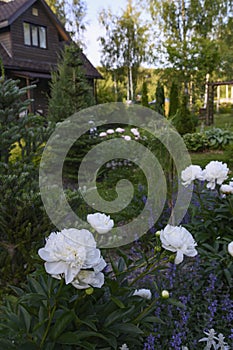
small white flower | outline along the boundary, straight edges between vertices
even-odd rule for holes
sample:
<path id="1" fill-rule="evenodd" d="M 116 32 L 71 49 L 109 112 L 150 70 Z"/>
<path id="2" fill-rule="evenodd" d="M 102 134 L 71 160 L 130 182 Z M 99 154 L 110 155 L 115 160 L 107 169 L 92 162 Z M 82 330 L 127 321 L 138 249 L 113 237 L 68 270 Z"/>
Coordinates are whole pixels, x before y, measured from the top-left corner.
<path id="1" fill-rule="evenodd" d="M 215 189 L 216 184 L 221 185 L 227 178 L 227 177 L 229 170 L 226 163 L 223 163 L 219 161 L 211 161 L 205 168 L 203 171 L 204 181 L 205 179 L 208 183 L 207 184 L 207 188 L 211 189 L 211 190 Z"/>
<path id="2" fill-rule="evenodd" d="M 175 264 L 180 264 L 183 260 L 183 256 L 185 255 L 190 257 L 194 257 L 198 254 L 196 249 L 195 248 L 196 244 L 193 237 L 190 232 L 183 227 L 181 226 L 177 226 L 167 225 L 160 233 L 160 239 L 162 243 L 163 248 L 170 251 L 175 252 L 176 252 Z"/>
<path id="3" fill-rule="evenodd" d="M 123 135 L 125 136 L 121 136 L 127 141 L 130 141 L 131 140 L 131 136 L 127 135 Z"/>
<path id="4" fill-rule="evenodd" d="M 128 346 L 126 345 L 128 344 L 124 344 L 118 349 L 123 350 L 129 350 Z"/>
<path id="5" fill-rule="evenodd" d="M 181 172 L 182 185 L 186 187 L 190 185 L 195 179 L 201 180 L 205 179 L 203 177 L 203 172 L 200 166 L 196 165 L 191 165 L 186 168 L 186 169 Z"/>
<path id="6" fill-rule="evenodd" d="M 150 300 L 152 296 L 151 291 L 148 289 L 138 289 L 134 291 L 133 296 L 140 296 L 142 298 Z"/>
<path id="7" fill-rule="evenodd" d="M 233 257 L 233 241 L 229 243 L 228 246 L 228 250 L 229 254 Z"/>
<path id="8" fill-rule="evenodd" d="M 224 194 L 233 194 L 233 186 L 225 184 L 222 184 L 220 188 L 220 192 L 222 192 Z"/>
<path id="9" fill-rule="evenodd" d="M 103 137 L 107 136 L 107 133 L 105 132 L 101 132 L 99 135 L 99 137 Z"/>
<path id="10" fill-rule="evenodd" d="M 108 232 L 112 229 L 114 225 L 114 221 L 108 216 L 106 214 L 100 213 L 94 213 L 96 214 L 91 214 L 87 215 L 87 220 L 90 225 L 100 234 L 104 234 Z"/>
<path id="11" fill-rule="evenodd" d="M 107 134 L 111 135 L 109 134 L 114 134 L 114 130 L 113 129 L 109 129 L 105 132 L 107 132 Z"/>
<path id="12" fill-rule="evenodd" d="M 140 136 L 140 134 L 137 128 L 131 128 L 131 130 L 130 130 L 133 135 L 136 136 Z"/>
<path id="13" fill-rule="evenodd" d="M 125 129 L 119 127 L 114 131 L 118 133 L 122 133 L 126 130 Z"/>

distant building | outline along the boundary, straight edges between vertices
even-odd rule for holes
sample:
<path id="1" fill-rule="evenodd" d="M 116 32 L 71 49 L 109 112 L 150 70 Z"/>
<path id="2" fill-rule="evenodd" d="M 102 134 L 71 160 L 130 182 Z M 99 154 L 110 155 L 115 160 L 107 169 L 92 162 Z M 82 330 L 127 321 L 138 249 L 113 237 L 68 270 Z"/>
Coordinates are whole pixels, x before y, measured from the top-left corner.
<path id="1" fill-rule="evenodd" d="M 0 0 L 0 57 L 3 63 L 7 78 L 20 79 L 23 86 L 27 85 L 36 84 L 36 88 L 28 92 L 28 98 L 33 98 L 34 102 L 31 108 L 33 112 L 37 111 L 42 114 L 46 114 L 48 102 L 49 86 L 49 82 L 51 78 L 51 71 L 56 69 L 58 54 L 66 42 L 67 43 L 71 42 L 71 38 L 58 19 L 44 0 L 21 0 L 5 1 Z M 83 53 L 81 53 L 81 58 L 86 76 L 90 84 L 93 88 L 93 93 L 95 96 L 95 79 L 103 78 Z"/>

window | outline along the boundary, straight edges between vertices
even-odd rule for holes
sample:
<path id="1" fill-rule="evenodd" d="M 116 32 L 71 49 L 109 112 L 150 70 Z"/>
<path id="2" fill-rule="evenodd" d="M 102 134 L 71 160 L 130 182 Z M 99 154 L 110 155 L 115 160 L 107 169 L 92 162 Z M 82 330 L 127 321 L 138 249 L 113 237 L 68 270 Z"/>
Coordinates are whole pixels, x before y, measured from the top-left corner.
<path id="1" fill-rule="evenodd" d="M 36 8 L 32 8 L 32 15 L 37 16 L 38 16 L 38 9 Z"/>
<path id="2" fill-rule="evenodd" d="M 46 27 L 28 23 L 26 22 L 23 23 L 24 35 L 24 44 L 27 45 L 41 48 L 46 49 L 47 47 Z"/>
<path id="3" fill-rule="evenodd" d="M 29 23 L 24 23 L 24 41 L 25 45 L 31 45 L 30 31 L 30 27 Z"/>

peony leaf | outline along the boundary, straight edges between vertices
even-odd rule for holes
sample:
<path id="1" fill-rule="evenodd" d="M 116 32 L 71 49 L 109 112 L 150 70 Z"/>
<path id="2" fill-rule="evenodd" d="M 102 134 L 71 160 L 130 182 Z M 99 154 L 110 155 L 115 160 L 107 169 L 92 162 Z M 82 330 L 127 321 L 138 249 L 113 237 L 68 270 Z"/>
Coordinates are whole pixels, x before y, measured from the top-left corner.
<path id="1" fill-rule="evenodd" d="M 69 324 L 74 320 L 75 316 L 75 314 L 71 311 L 65 311 L 67 312 L 63 312 L 59 318 L 57 319 L 55 324 L 52 328 L 50 334 L 50 335 L 53 340 L 57 339 Z"/>

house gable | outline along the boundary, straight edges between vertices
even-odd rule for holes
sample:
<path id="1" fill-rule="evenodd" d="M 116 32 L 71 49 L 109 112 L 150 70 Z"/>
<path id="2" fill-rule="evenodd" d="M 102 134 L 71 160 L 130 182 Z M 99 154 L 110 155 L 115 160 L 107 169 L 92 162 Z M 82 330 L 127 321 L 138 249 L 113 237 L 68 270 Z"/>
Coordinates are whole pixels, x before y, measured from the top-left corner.
<path id="1" fill-rule="evenodd" d="M 31 111 L 39 110 L 46 114 L 49 91 L 49 83 L 51 76 L 51 71 L 56 70 L 59 54 L 64 45 L 71 43 L 71 38 L 55 15 L 44 0 L 15 0 L 8 2 L 0 1 L 0 54 L 5 70 L 6 76 L 23 80 L 22 84 L 30 85 L 32 83 L 36 83 L 37 87 L 32 92 L 31 98 L 35 100 Z M 80 58 L 83 63 L 84 71 L 89 82 L 93 89 L 93 93 L 95 96 L 95 85 L 94 80 L 103 78 L 100 74 L 82 52 Z"/>

